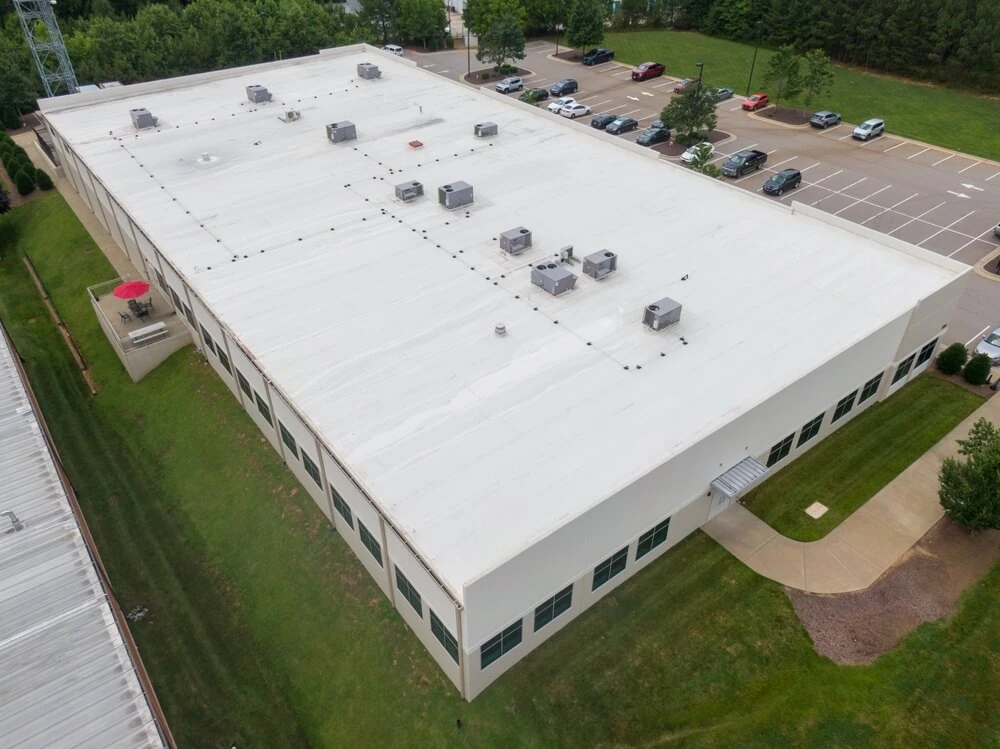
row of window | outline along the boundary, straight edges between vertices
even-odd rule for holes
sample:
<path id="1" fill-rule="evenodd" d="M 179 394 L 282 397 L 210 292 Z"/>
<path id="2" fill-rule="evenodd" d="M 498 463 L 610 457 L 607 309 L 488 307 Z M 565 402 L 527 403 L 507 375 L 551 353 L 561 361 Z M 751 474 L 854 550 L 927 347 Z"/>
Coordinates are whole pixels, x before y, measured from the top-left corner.
<path id="1" fill-rule="evenodd" d="M 458 663 L 458 650 L 456 638 L 451 634 L 432 609 L 429 608 L 431 632 L 456 663 Z M 419 593 L 406 577 L 399 567 L 395 565 L 395 576 L 397 589 L 408 602 L 421 619 L 423 618 L 423 610 L 422 601 Z"/>

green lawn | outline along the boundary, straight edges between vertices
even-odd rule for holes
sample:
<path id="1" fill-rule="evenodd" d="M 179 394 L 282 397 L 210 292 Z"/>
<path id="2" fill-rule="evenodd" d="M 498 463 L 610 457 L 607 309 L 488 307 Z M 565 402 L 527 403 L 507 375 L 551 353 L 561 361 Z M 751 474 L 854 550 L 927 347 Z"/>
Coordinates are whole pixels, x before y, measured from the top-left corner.
<path id="1" fill-rule="evenodd" d="M 885 118 L 888 132 L 987 158 L 1000 159 L 1000 141 L 994 133 L 995 122 L 1000 121 L 1000 99 L 863 72 L 838 66 L 834 84 L 829 94 L 813 104 L 814 109 L 830 109 L 840 112 L 847 121 L 856 123 L 873 116 Z M 745 95 L 754 47 L 690 32 L 656 31 L 613 33 L 606 35 L 604 45 L 615 50 L 616 60 L 635 65 L 647 60 L 658 60 L 665 64 L 670 75 L 681 77 L 697 77 L 696 62 L 704 62 L 704 79 L 708 85 L 732 87 L 738 96 Z M 752 88 L 766 90 L 763 80 L 771 52 L 762 48 L 758 53 Z"/>
<path id="2" fill-rule="evenodd" d="M 949 747 L 996 746 L 1000 720 L 994 698 L 1000 688 L 1000 566 L 972 589 L 953 620 L 920 627 L 893 652 L 870 667 L 839 668 L 815 655 L 780 586 L 758 577 L 699 532 L 589 610 L 469 705 L 464 703 L 208 366 L 190 350 L 180 352 L 138 385 L 131 384 L 100 332 L 84 293 L 85 286 L 115 275 L 56 194 L 48 194 L 0 219 L 0 316 L 16 341 L 125 609 L 142 602 L 153 614 L 132 630 L 181 747 L 519 747 Z M 79 340 L 103 388 L 90 399 L 65 347 L 53 330 L 12 246 L 29 250 L 58 308 Z"/>
<path id="3" fill-rule="evenodd" d="M 811 541 L 822 538 L 942 438 L 983 403 L 983 398 L 958 386 L 930 375 L 922 375 L 887 399 L 870 407 L 748 494 L 744 502 L 747 508 L 782 534 L 801 541 Z M 807 515 L 804 510 L 818 500 L 830 510 L 817 521 Z"/>

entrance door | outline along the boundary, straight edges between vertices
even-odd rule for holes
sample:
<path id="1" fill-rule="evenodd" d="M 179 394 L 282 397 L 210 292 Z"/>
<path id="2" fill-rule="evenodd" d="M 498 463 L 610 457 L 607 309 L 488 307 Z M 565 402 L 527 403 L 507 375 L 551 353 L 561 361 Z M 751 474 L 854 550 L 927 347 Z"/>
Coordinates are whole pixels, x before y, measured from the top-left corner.
<path id="1" fill-rule="evenodd" d="M 712 495 L 712 502 L 709 509 L 708 518 L 710 520 L 728 507 L 729 507 L 733 500 L 733 498 L 722 491 L 716 489 Z"/>

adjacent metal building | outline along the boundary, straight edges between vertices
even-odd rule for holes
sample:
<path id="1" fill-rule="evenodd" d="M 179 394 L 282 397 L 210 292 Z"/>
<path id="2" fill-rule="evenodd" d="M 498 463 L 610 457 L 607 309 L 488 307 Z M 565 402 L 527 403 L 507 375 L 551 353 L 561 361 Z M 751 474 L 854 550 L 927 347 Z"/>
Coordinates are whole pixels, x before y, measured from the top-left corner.
<path id="1" fill-rule="evenodd" d="M 657 154 L 489 92 L 455 83 L 388 54 L 361 46 L 324 51 L 319 56 L 49 100 L 42 105 L 69 178 L 136 265 L 172 300 L 214 368 L 467 700 L 597 600 L 727 506 L 737 495 L 927 367 L 964 285 L 967 266 L 795 203 L 791 208 L 660 163 Z M 128 113 L 139 107 L 158 119 L 154 127 L 136 129 Z M 245 88 L 266 85 L 271 102 L 250 103 Z M 351 123 L 351 139 L 328 138 L 330 123 Z M 359 78 L 358 64 L 377 63 L 381 77 Z M 476 123 L 495 123 L 497 134 L 477 138 Z"/>

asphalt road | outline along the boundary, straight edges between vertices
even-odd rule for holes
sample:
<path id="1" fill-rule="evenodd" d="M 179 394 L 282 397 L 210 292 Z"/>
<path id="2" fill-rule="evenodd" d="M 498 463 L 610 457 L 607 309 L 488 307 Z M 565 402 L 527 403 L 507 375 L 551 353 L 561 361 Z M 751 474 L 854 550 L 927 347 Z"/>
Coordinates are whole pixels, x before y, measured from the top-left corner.
<path id="1" fill-rule="evenodd" d="M 752 147 L 769 153 L 766 168 L 728 183 L 740 189 L 758 191 L 771 173 L 790 166 L 803 172 L 803 185 L 774 200 L 802 202 L 973 266 L 1000 245 L 992 230 L 1000 220 L 1000 164 L 891 135 L 892 123 L 887 121 L 887 134 L 864 143 L 851 138 L 852 124 L 845 123 L 825 130 L 785 126 L 742 111 L 740 81 L 718 81 L 706 76 L 713 84 L 733 87 L 738 96 L 718 104 L 719 128 L 735 137 L 718 145 L 714 159 L 719 163 L 736 150 Z M 527 87 L 547 87 L 563 77 L 577 78 L 581 89 L 573 98 L 591 107 L 595 113 L 606 112 L 637 118 L 641 128 L 649 124 L 669 101 L 676 78 L 667 76 L 638 84 L 630 80 L 631 67 L 617 62 L 588 67 L 551 58 L 556 48 L 548 42 L 530 42 L 521 66 L 533 72 L 524 78 Z M 949 330 L 948 338 L 972 345 L 987 331 L 1000 324 L 1000 283 L 972 274 Z M 414 56 L 418 66 L 459 81 L 469 68 L 465 50 Z M 589 127 L 589 116 L 573 122 L 563 120 L 568 127 Z M 482 69 L 472 53 L 471 70 Z M 634 141 L 637 131 L 621 136 Z"/>

